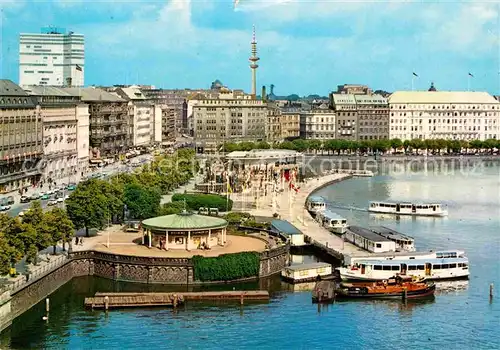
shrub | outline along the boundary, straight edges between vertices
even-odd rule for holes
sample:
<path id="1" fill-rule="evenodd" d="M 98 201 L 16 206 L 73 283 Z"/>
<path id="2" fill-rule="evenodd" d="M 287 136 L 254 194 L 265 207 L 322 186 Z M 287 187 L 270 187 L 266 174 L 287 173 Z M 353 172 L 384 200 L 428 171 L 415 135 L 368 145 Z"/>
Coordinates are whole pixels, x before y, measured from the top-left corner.
<path id="1" fill-rule="evenodd" d="M 258 276 L 260 267 L 260 257 L 258 253 L 254 252 L 244 252 L 240 253 L 221 255 L 217 257 L 211 257 L 195 256 L 191 259 L 194 265 L 194 279 L 197 281 L 227 281 Z"/>
<path id="2" fill-rule="evenodd" d="M 216 208 L 220 211 L 230 211 L 233 205 L 233 201 L 231 199 L 227 200 L 225 196 L 216 195 L 212 194 L 174 194 L 172 197 L 172 202 L 182 201 L 186 200 L 186 205 L 189 209 L 194 210 L 198 210 L 202 207 L 212 208 Z"/>
<path id="3" fill-rule="evenodd" d="M 248 220 L 252 220 L 254 219 L 252 215 L 248 213 L 244 212 L 231 212 L 224 215 L 224 219 L 230 224 L 239 224 L 247 221 Z"/>

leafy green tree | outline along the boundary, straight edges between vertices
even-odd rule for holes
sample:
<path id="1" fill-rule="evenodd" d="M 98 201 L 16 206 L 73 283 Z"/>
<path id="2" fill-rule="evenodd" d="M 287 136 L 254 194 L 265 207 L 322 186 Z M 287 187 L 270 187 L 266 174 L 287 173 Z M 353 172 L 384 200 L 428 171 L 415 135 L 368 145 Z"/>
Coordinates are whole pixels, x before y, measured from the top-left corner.
<path id="1" fill-rule="evenodd" d="M 146 188 L 136 184 L 130 184 L 125 186 L 124 195 L 124 201 L 128 208 L 131 217 L 137 219 L 142 220 L 156 216 L 159 209 L 161 198 L 161 194 L 156 189 Z"/>
<path id="2" fill-rule="evenodd" d="M 8 274 L 10 269 L 12 265 L 15 261 L 16 251 L 15 253 L 15 248 L 10 245 L 8 240 L 3 232 L 0 232 L 0 275 L 4 275 Z"/>
<path id="3" fill-rule="evenodd" d="M 397 150 L 403 147 L 403 143 L 400 138 L 397 138 L 390 140 L 390 143 L 393 150 Z"/>
<path id="4" fill-rule="evenodd" d="M 159 215 L 163 215 L 180 214 L 184 209 L 184 202 L 182 201 L 177 201 L 175 202 L 167 203 L 163 205 L 159 211 Z"/>
<path id="5" fill-rule="evenodd" d="M 106 194 L 102 190 L 102 181 L 93 179 L 92 179 L 79 184 L 66 201 L 66 209 L 70 218 L 76 229 L 85 228 L 87 237 L 89 236 L 89 228 L 103 228 L 103 217 L 107 217 L 110 215 L 109 200 Z"/>
<path id="6" fill-rule="evenodd" d="M 65 250 L 65 244 L 69 242 L 75 234 L 74 226 L 71 220 L 70 220 L 66 211 L 60 208 L 56 207 L 44 213 L 44 221 L 47 228 L 47 232 L 50 238 L 51 244 L 53 247 L 53 251 L 55 255 L 57 242 L 62 241 L 63 245 L 63 250 Z"/>

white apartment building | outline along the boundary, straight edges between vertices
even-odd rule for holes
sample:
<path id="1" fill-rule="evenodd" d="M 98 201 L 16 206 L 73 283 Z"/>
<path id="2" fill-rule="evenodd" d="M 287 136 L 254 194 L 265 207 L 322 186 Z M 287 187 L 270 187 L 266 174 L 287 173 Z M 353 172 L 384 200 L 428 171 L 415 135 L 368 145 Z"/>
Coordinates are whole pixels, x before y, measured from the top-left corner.
<path id="1" fill-rule="evenodd" d="M 336 118 L 336 136 L 333 138 L 344 140 L 358 140 L 358 125 L 357 104 L 355 95 L 351 94 L 332 94 L 332 106 L 335 112 Z"/>
<path id="2" fill-rule="evenodd" d="M 140 89 L 139 87 L 133 86 L 129 87 L 116 89 L 116 93 L 121 97 L 128 101 L 129 119 L 129 136 L 132 147 L 146 147 L 152 145 L 154 142 L 155 110 L 154 106 L 147 98 Z"/>
<path id="3" fill-rule="evenodd" d="M 261 100 L 252 99 L 251 95 L 246 95 L 239 91 L 232 91 L 226 88 L 221 88 L 217 99 L 210 99 L 200 94 L 188 102 L 188 124 L 192 124 L 194 138 L 198 151 L 210 150 L 214 150 L 225 142 L 261 141 L 266 139 L 266 126 L 268 111 L 267 104 Z"/>
<path id="4" fill-rule="evenodd" d="M 55 30 L 42 30 L 41 34 L 24 33 L 20 34 L 19 49 L 19 84 L 22 86 L 39 85 L 56 86 L 84 86 L 84 71 L 85 67 L 84 54 L 84 35 L 72 33 L 74 32 L 65 33 Z"/>
<path id="5" fill-rule="evenodd" d="M 398 138 L 402 140 L 421 139 L 430 139 L 483 140 L 500 138 L 500 102 L 486 92 L 418 91 L 396 91 L 389 98 L 390 122 L 389 139 Z"/>
<path id="6" fill-rule="evenodd" d="M 336 117 L 335 112 L 329 109 L 327 105 L 321 105 L 319 109 L 308 111 L 300 111 L 300 137 L 306 139 L 317 139 L 322 140 L 335 139 L 336 135 Z"/>

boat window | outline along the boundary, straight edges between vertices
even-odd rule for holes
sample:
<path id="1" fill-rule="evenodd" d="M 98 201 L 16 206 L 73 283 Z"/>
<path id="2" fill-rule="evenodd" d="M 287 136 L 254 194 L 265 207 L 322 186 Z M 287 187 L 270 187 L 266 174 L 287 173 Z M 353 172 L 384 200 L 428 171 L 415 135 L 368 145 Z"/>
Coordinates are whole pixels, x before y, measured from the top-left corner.
<path id="1" fill-rule="evenodd" d="M 374 270 L 382 270 L 382 266 L 378 265 L 375 265 L 373 266 Z"/>
<path id="2" fill-rule="evenodd" d="M 458 263 L 458 267 L 463 267 L 463 263 Z"/>
<path id="3" fill-rule="evenodd" d="M 377 243 L 376 246 L 377 248 L 381 248 L 383 246 L 379 243 Z"/>
<path id="4" fill-rule="evenodd" d="M 449 268 L 449 264 L 442 264 L 442 269 L 448 269 Z"/>
<path id="5" fill-rule="evenodd" d="M 415 257 L 409 257 L 409 259 L 415 259 Z"/>
<path id="6" fill-rule="evenodd" d="M 463 267 L 466 268 L 468 267 L 468 263 L 463 263 Z"/>
<path id="7" fill-rule="evenodd" d="M 392 266 L 391 269 L 393 271 L 399 271 L 399 268 L 401 267 L 397 266 Z"/>
<path id="8" fill-rule="evenodd" d="M 425 270 L 425 266 L 423 265 L 418 265 L 417 268 L 417 270 Z"/>
<path id="9" fill-rule="evenodd" d="M 386 271 L 390 271 L 391 270 L 391 266 L 383 266 L 383 270 Z"/>
<path id="10" fill-rule="evenodd" d="M 437 264 L 434 264 L 433 267 L 434 270 L 441 269 L 441 265 Z"/>
<path id="11" fill-rule="evenodd" d="M 454 264 L 449 264 L 449 268 L 456 268 L 457 266 L 457 264 L 453 263 Z"/>
<path id="12" fill-rule="evenodd" d="M 414 266 L 410 265 L 409 267 L 408 265 L 408 270 L 416 270 L 416 266 Z"/>

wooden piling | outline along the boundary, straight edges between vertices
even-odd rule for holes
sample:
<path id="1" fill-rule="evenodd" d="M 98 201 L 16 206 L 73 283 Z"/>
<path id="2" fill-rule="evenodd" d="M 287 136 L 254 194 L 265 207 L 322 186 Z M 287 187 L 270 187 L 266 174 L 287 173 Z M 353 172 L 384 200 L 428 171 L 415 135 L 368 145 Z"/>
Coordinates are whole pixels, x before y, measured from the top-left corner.
<path id="1" fill-rule="evenodd" d="M 46 312 L 48 313 L 50 310 L 50 302 L 49 298 L 46 298 L 45 305 L 46 303 Z"/>
<path id="2" fill-rule="evenodd" d="M 109 296 L 105 296 L 104 299 L 105 310 L 108 310 L 109 308 Z"/>
<path id="3" fill-rule="evenodd" d="M 405 288 L 407 287 L 403 288 L 403 300 L 407 300 L 407 288 Z"/>
<path id="4" fill-rule="evenodd" d="M 494 285 L 495 284 L 491 283 L 489 289 L 489 296 L 491 300 L 493 297 L 494 289 Z"/>
<path id="5" fill-rule="evenodd" d="M 241 293 L 240 298 L 240 305 L 243 305 L 244 303 L 244 297 L 243 293 Z"/>
<path id="6" fill-rule="evenodd" d="M 177 294 L 174 294 L 173 299 L 173 307 L 176 308 L 178 304 L 178 299 Z"/>

